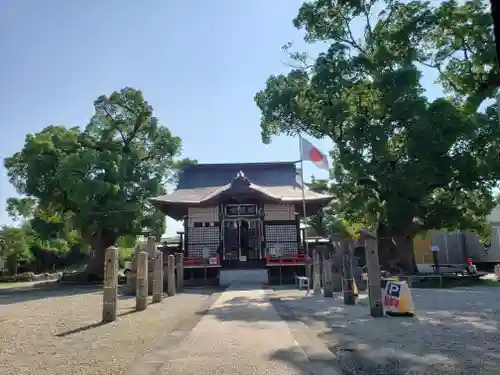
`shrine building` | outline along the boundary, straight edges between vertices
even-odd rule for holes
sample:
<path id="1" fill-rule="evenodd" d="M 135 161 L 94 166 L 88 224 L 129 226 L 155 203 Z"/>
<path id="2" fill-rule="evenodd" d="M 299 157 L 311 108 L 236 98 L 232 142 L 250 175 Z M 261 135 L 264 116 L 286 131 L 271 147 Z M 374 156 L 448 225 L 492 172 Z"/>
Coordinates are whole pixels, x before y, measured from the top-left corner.
<path id="1" fill-rule="evenodd" d="M 205 269 L 209 268 L 213 277 L 219 278 L 219 273 L 226 269 L 235 270 L 264 269 L 274 267 L 305 267 L 307 258 L 301 233 L 301 217 L 315 214 L 330 202 L 332 197 L 327 195 L 316 193 L 305 188 L 304 193 L 306 212 L 303 212 L 303 192 L 297 178 L 296 162 L 275 162 L 271 163 L 209 164 L 188 165 L 181 172 L 177 188 L 173 193 L 150 199 L 154 206 L 166 215 L 175 220 L 183 220 L 184 230 L 181 247 L 184 254 L 184 264 L 186 271 L 190 269 Z"/>

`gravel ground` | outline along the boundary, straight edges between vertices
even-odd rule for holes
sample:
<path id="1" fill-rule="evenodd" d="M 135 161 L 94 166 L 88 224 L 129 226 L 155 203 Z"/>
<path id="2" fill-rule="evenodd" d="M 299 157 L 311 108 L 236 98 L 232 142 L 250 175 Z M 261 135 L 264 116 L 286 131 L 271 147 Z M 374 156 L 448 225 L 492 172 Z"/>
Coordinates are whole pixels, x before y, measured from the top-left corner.
<path id="1" fill-rule="evenodd" d="M 335 356 L 344 374 L 365 374 L 369 375 L 386 374 L 396 375 L 465 374 L 498 374 L 500 366 L 500 334 L 498 320 L 500 312 L 500 288 L 492 287 L 473 287 L 443 290 L 413 289 L 413 296 L 417 311 L 417 318 L 393 318 L 385 317 L 376 320 L 370 317 L 368 307 L 359 305 L 345 307 L 339 295 L 334 300 L 313 296 L 306 297 L 304 292 L 285 290 L 275 291 L 274 296 L 279 299 L 274 304 L 286 309 L 301 320 L 324 341 Z"/>
<path id="2" fill-rule="evenodd" d="M 101 318 L 102 292 L 91 288 L 65 287 L 57 290 L 36 290 L 0 293 L 0 374 L 5 375 L 98 375 L 113 375 L 124 374 L 144 355 L 159 348 L 168 348 L 178 344 L 189 331 L 194 327 L 201 317 L 198 312 L 205 310 L 214 302 L 218 295 L 213 291 L 202 289 L 194 289 L 170 298 L 166 298 L 162 303 L 151 305 L 143 312 L 134 313 L 135 299 L 128 297 L 119 297 L 118 321 L 103 325 L 99 324 Z"/>

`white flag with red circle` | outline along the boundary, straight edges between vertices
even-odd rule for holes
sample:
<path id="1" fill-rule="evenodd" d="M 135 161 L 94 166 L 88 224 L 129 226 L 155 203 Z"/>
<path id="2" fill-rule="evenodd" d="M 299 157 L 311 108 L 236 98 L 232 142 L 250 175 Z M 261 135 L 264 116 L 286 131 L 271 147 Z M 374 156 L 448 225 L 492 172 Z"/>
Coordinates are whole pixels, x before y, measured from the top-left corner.
<path id="1" fill-rule="evenodd" d="M 325 170 L 329 170 L 329 165 L 328 160 L 326 155 L 320 151 L 317 148 L 304 138 L 300 137 L 300 148 L 301 148 L 300 152 L 302 161 L 310 161 L 314 163 L 317 167 Z"/>

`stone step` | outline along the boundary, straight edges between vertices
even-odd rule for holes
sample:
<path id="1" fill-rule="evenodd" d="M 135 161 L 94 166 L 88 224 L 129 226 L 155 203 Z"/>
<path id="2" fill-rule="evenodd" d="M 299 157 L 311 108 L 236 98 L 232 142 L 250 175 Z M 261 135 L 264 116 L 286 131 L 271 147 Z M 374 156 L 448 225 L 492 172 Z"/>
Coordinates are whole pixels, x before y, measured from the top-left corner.
<path id="1" fill-rule="evenodd" d="M 228 270 L 222 269 L 219 274 L 219 283 L 221 286 L 225 286 L 233 284 L 250 284 L 255 285 L 268 283 L 268 276 L 267 269 L 232 269 Z"/>

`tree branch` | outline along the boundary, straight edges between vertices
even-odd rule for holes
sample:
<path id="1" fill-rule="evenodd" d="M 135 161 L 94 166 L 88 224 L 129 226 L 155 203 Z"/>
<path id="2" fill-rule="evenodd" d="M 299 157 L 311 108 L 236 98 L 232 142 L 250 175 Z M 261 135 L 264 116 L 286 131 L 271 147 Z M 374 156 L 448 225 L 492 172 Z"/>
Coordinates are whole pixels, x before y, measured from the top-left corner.
<path id="1" fill-rule="evenodd" d="M 120 124 L 124 124 L 123 121 L 119 121 L 113 118 L 113 117 L 106 107 L 104 105 L 102 108 L 111 121 L 113 121 L 116 129 L 120 135 L 125 145 L 126 141 L 124 134 L 118 125 Z"/>
<path id="2" fill-rule="evenodd" d="M 366 26 L 366 31 L 368 34 L 368 38 L 367 38 L 369 46 L 370 51 L 374 51 L 373 42 L 373 31 L 370 20 L 371 7 L 371 3 L 370 3 L 364 7 L 363 12 L 365 16 Z"/>
<path id="3" fill-rule="evenodd" d="M 345 24 L 350 40 L 343 38 L 338 38 L 340 41 L 345 43 L 349 45 L 357 50 L 362 54 L 364 54 L 364 50 L 356 42 L 351 29 L 349 19 L 346 17 L 342 15 L 343 21 L 344 19 Z"/>

